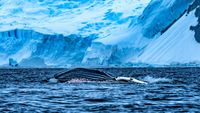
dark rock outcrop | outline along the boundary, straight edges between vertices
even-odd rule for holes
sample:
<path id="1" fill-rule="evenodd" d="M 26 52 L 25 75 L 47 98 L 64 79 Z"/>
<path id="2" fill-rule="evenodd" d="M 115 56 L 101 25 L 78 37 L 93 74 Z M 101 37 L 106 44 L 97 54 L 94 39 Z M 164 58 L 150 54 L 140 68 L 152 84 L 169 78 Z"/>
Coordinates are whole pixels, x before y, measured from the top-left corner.
<path id="1" fill-rule="evenodd" d="M 200 1 L 199 0 L 195 0 L 191 6 L 190 7 L 188 11 L 189 12 L 190 12 L 196 9 L 195 14 L 195 15 L 198 19 L 198 24 L 195 26 L 191 26 L 191 28 L 189 28 L 195 32 L 195 39 L 199 44 L 200 42 Z"/>

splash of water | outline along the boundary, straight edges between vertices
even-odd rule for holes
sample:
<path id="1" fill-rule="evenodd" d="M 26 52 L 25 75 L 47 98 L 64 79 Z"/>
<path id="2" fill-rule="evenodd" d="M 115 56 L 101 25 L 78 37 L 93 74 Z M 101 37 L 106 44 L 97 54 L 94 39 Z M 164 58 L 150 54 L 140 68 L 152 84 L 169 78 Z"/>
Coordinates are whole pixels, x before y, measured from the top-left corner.
<path id="1" fill-rule="evenodd" d="M 147 75 L 149 76 L 146 76 L 143 80 L 149 83 L 153 83 L 166 82 L 171 82 L 173 80 L 166 78 L 157 78 Z"/>

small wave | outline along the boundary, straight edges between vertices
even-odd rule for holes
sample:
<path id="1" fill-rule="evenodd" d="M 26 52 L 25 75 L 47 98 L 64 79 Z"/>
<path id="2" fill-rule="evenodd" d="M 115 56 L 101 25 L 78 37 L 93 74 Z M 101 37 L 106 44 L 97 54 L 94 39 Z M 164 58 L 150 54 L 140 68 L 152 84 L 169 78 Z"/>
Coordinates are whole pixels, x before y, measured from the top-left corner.
<path id="1" fill-rule="evenodd" d="M 149 83 L 153 83 L 166 82 L 171 82 L 173 80 L 166 78 L 157 78 L 150 76 L 146 76 L 143 80 Z"/>

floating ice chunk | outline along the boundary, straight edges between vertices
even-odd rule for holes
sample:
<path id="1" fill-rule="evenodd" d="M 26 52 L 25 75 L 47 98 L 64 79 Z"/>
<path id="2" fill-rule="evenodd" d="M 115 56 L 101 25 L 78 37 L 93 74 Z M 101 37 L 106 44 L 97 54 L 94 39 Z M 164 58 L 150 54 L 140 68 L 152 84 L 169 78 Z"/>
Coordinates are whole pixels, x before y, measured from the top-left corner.
<path id="1" fill-rule="evenodd" d="M 9 66 L 13 67 L 17 67 L 18 65 L 17 61 L 16 61 L 12 58 L 10 58 L 9 61 Z"/>

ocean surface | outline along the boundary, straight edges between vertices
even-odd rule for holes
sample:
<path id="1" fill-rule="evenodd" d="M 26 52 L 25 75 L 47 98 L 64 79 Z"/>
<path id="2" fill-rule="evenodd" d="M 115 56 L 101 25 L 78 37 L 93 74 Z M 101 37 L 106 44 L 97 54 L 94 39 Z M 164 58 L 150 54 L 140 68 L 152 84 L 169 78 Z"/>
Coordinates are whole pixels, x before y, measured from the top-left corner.
<path id="1" fill-rule="evenodd" d="M 55 112 L 73 113 L 86 112 L 143 112 L 147 113 L 164 112 L 200 112 L 200 68 L 118 68 L 109 68 L 105 69 L 99 69 L 109 73 L 111 73 L 116 76 L 131 76 L 136 78 L 140 80 L 147 81 L 148 85 L 144 84 L 112 83 L 93 82 L 65 83 L 58 83 L 54 84 L 46 82 L 44 80 L 51 78 L 54 74 L 60 72 L 68 70 L 66 69 L 0 69 L 0 112 L 3 113 L 15 112 L 18 113 L 39 113 L 44 112 L 48 113 Z"/>

